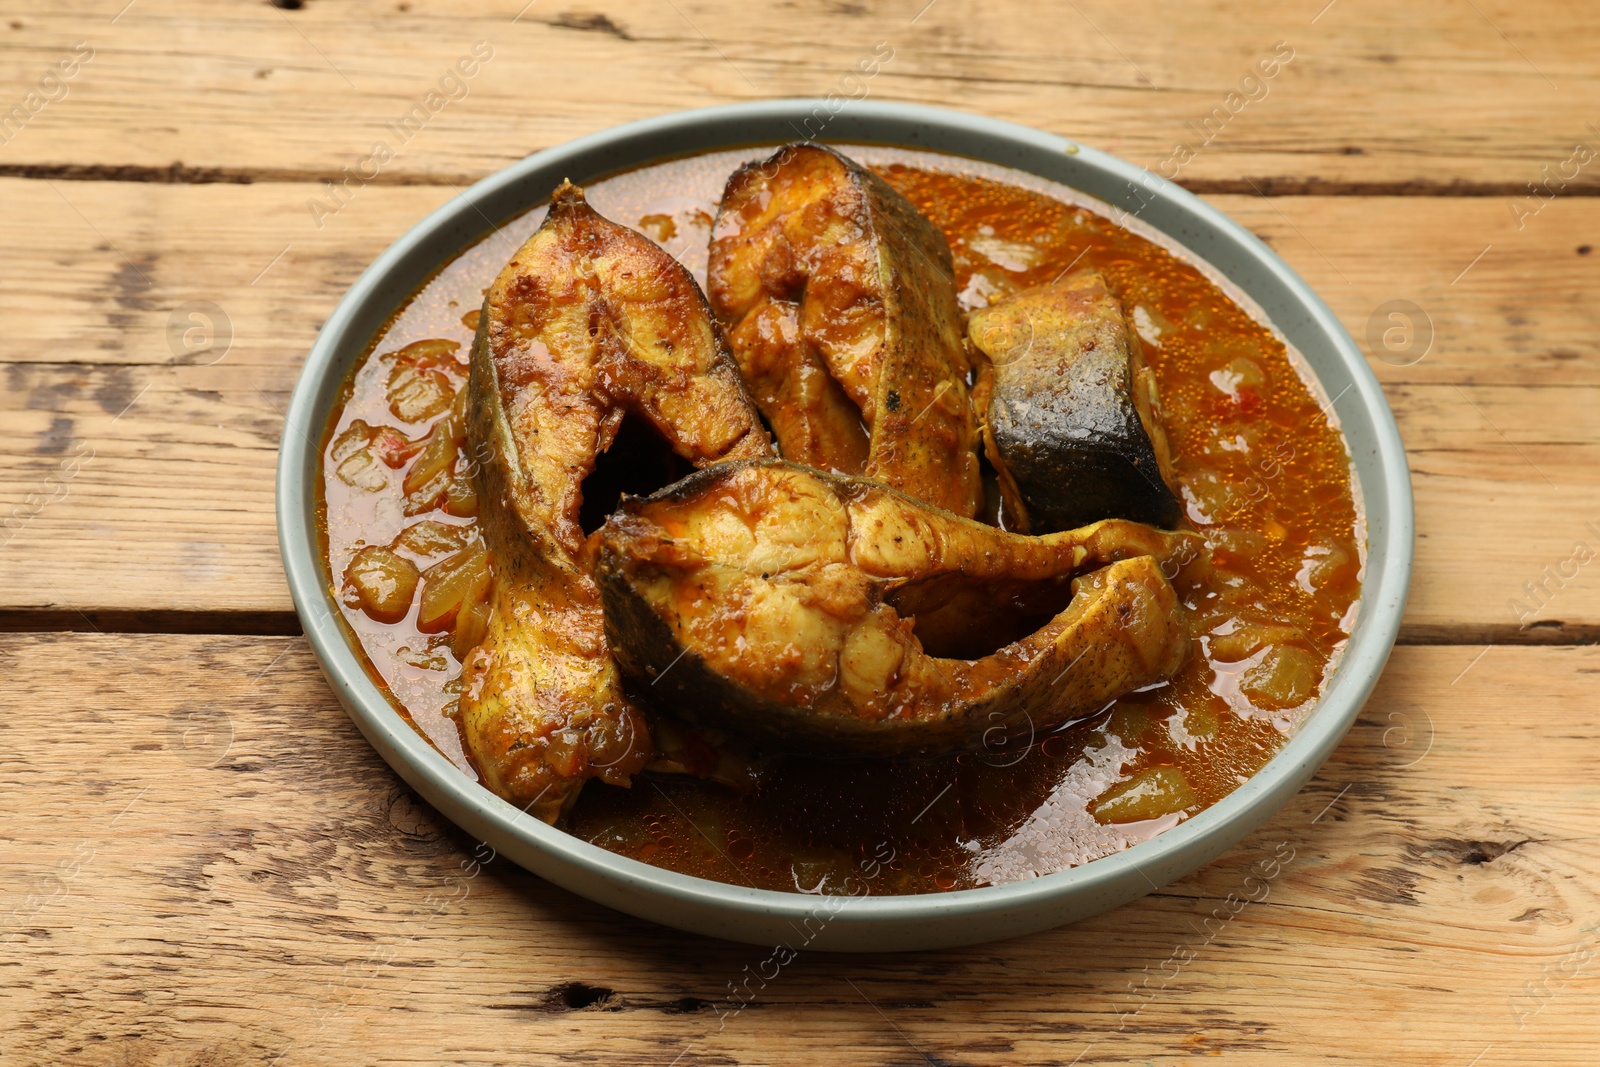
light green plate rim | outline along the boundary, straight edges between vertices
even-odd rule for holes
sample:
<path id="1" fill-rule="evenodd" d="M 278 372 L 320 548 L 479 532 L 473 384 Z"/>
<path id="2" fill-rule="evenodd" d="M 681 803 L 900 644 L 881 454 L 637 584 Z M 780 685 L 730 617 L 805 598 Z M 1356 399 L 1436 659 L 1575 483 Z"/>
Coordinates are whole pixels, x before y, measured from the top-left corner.
<path id="1" fill-rule="evenodd" d="M 798 950 L 867 951 L 939 948 L 1016 936 L 1094 915 L 1161 887 L 1216 858 L 1284 805 L 1325 761 L 1357 717 L 1386 663 L 1401 621 L 1412 563 L 1414 521 L 1408 466 L 1393 415 L 1361 351 L 1322 300 L 1274 253 L 1240 225 L 1185 190 L 1137 166 L 1061 137 L 984 117 L 914 105 L 797 99 L 757 102 L 675 113 L 621 126 L 540 152 L 477 183 L 415 226 L 366 269 L 332 313 L 309 354 L 287 411 L 277 474 L 278 532 L 287 578 L 304 631 L 334 691 L 364 735 L 396 772 L 452 821 L 526 868 L 582 896 L 625 912 L 700 934 Z M 828 898 L 739 887 L 664 870 L 608 852 L 532 818 L 465 777 L 404 721 L 365 671 L 356 642 L 332 602 L 315 525 L 322 431 L 347 372 L 388 317 L 436 268 L 479 239 L 485 230 L 543 202 L 564 177 L 582 183 L 619 170 L 689 153 L 794 140 L 807 129 L 832 142 L 881 144 L 951 153 L 1018 169 L 1068 185 L 1130 213 L 1172 238 L 1248 294 L 1308 363 L 1336 407 L 1364 501 L 1369 546 L 1362 604 L 1355 630 L 1318 706 L 1277 755 L 1228 797 L 1171 830 L 1121 852 L 1063 872 L 1011 884 L 930 895 Z"/>

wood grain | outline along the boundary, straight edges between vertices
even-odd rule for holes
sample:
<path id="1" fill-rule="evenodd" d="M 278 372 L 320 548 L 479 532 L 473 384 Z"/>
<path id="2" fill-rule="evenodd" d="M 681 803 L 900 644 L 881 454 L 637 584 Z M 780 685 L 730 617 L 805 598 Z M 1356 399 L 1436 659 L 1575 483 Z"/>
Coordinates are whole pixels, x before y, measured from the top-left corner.
<path id="1" fill-rule="evenodd" d="M 1600 719 L 1593 699 L 1600 649 L 1496 648 L 1470 666 L 1470 648 L 1401 648 L 1360 722 L 1311 786 L 1261 830 L 1212 866 L 1106 916 L 1043 935 L 957 951 L 874 957 L 800 956 L 741 1013 L 721 1019 L 729 984 L 766 951 L 681 935 L 582 902 L 497 859 L 471 878 L 473 847 L 385 768 L 333 702 L 300 638 L 0 636 L 7 687 L 2 788 L 29 801 L 0 809 L 2 1061 L 23 1065 L 591 1062 L 624 1064 L 1179 1063 L 1209 1052 L 1249 1062 L 1429 1065 L 1589 1064 L 1594 1047 L 1600 890 L 1592 819 L 1600 757 Z M 1222 923 L 1223 902 L 1276 860 L 1264 897 Z"/>
<path id="2" fill-rule="evenodd" d="M 209 619 L 175 628 L 292 629 L 274 532 L 272 473 L 284 407 L 305 353 L 328 312 L 365 265 L 412 223 L 456 193 L 438 186 L 365 189 L 318 231 L 304 205 L 316 187 L 295 183 L 230 186 L 0 179 L 0 197 L 14 207 L 15 256 L 0 268 L 0 354 L 9 387 L 0 397 L 0 514 L 12 516 L 11 539 L 0 559 L 0 607 L 25 614 L 11 626 L 122 627 L 139 611 Z M 1409 300 L 1434 340 L 1418 363 L 1378 347 L 1373 363 L 1395 409 L 1411 460 L 1419 514 L 1418 566 L 1406 628 L 1410 640 L 1571 640 L 1600 632 L 1600 587 L 1583 570 L 1552 585 L 1542 569 L 1566 564 L 1578 540 L 1600 547 L 1586 523 L 1600 521 L 1600 305 L 1587 298 L 1600 274 L 1600 256 L 1579 251 L 1600 244 L 1600 201 L 1578 197 L 1554 204 L 1519 231 L 1503 204 L 1484 199 L 1218 196 L 1213 201 L 1267 239 L 1325 296 L 1358 340 L 1388 300 Z M 232 336 L 225 353 L 178 358 L 167 331 L 195 301 L 217 305 Z M 1543 609 L 1527 616 L 1511 603 L 1540 607 L 1523 589 L 1526 582 L 1546 583 Z"/>
<path id="3" fill-rule="evenodd" d="M 1075 137 L 1155 169 L 1182 143 L 1200 150 L 1178 176 L 1203 188 L 1250 191 L 1243 178 L 1282 189 L 1516 192 L 1594 137 L 1593 12 L 1554 0 L 1415 6 L 1368 0 L 1171 4 L 1094 0 L 1044 6 L 971 0 L 878 0 L 751 8 L 727 0 L 625 1 L 596 6 L 549 2 L 436 0 L 310 1 L 297 10 L 199 0 L 141 1 L 118 14 L 125 0 L 74 0 L 39 11 L 14 2 L 0 30 L 0 102 L 10 109 L 80 40 L 95 56 L 0 149 L 4 173 L 221 180 L 326 177 L 360 161 L 478 40 L 489 42 L 495 55 L 384 169 L 378 181 L 471 180 L 533 151 L 622 122 L 676 109 L 760 98 L 854 94 L 971 110 Z M 1203 123 L 1281 41 L 1294 58 L 1233 112 L 1207 145 Z M 860 84 L 842 81 L 881 42 L 893 55 L 876 76 Z M 1587 190 L 1599 188 L 1592 166 L 1574 181 Z"/>
<path id="4" fill-rule="evenodd" d="M 1244 1063 L 1473 1067 L 1591 1063 L 1600 1037 L 1600 870 L 1593 827 L 1600 763 L 1598 584 L 1573 547 L 1600 547 L 1599 163 L 1586 163 L 1534 214 L 1528 190 L 1600 137 L 1592 10 L 1553 0 L 1412 6 L 1378 0 L 1162 5 L 1150 1 L 847 0 L 756 8 L 711 0 L 572 5 L 561 0 L 307 0 L 296 9 L 201 0 L 0 2 L 0 629 L 120 630 L 121 634 L 0 633 L 0 1066 L 203 1067 L 393 1064 L 1175 1064 L 1212 1054 Z M 1177 176 L 1268 241 L 1320 292 L 1357 338 L 1380 337 L 1396 300 L 1430 342 L 1423 356 L 1368 346 L 1408 446 L 1418 507 L 1417 566 L 1403 639 L 1378 691 L 1336 756 L 1281 814 L 1217 863 L 1120 910 L 1062 931 L 964 950 L 893 957 L 800 957 L 737 1015 L 725 996 L 765 951 L 680 935 L 595 907 L 499 860 L 475 868 L 475 848 L 386 769 L 339 710 L 295 628 L 273 535 L 272 475 L 284 403 L 318 327 L 374 255 L 469 183 L 538 148 L 676 108 L 831 91 L 958 108 L 1071 136 L 1161 172 L 1179 143 L 1200 148 Z M 495 55 L 403 143 L 393 128 L 479 40 Z M 399 151 L 320 228 L 306 201 L 368 157 L 379 138 Z M 1198 129 L 1281 40 L 1295 57 L 1205 145 Z M 191 309 L 226 320 L 227 345 L 180 358 L 168 332 Z M 1266 896 L 1227 919 L 1227 900 L 1276 859 Z M 94 55 L 60 86 L 44 78 L 80 41 Z M 858 86 L 843 79 L 880 45 L 894 54 Z"/>

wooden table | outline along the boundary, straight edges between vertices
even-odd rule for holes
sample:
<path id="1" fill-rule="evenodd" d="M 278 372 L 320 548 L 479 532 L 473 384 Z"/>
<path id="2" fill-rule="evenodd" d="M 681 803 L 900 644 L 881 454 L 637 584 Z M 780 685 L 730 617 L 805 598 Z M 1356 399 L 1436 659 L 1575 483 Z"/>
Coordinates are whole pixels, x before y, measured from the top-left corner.
<path id="1" fill-rule="evenodd" d="M 1214 1054 L 1236 1062 L 1440 1065 L 1589 1064 L 1600 1060 L 1600 686 L 1600 583 L 1589 560 L 1600 545 L 1600 90 L 1592 6 L 1537 0 L 1406 5 L 1387 0 L 1161 5 L 1145 0 L 830 0 L 820 11 L 709 0 L 627 0 L 594 9 L 552 0 L 251 0 L 69 0 L 50 6 L 2 1 L 0 125 L 0 481 L 3 713 L 0 717 L 0 1063 L 127 1065 L 578 1062 L 628 1064 L 1155 1064 Z M 736 1017 L 717 1006 L 764 951 L 677 934 L 588 904 L 505 863 L 472 864 L 474 845 L 401 784 L 346 721 L 298 634 L 274 542 L 272 472 L 283 406 L 320 323 L 365 265 L 416 220 L 475 180 L 534 150 L 652 113 L 734 100 L 828 93 L 876 46 L 892 49 L 868 95 L 968 109 L 1070 135 L 1156 169 L 1221 106 L 1227 119 L 1178 178 L 1262 236 L 1314 285 L 1370 351 L 1409 448 L 1419 519 L 1416 574 L 1401 641 L 1375 697 L 1330 763 L 1284 812 L 1217 863 L 1134 904 L 1065 930 L 985 947 L 905 956 L 799 958 Z M 482 40 L 494 54 L 381 170 L 320 219 L 309 207 Z M 1225 901 L 1266 858 L 1283 860 L 1266 898 L 1231 913 Z M 1255 61 L 1287 46 L 1294 55 L 1275 78 L 1228 102 Z"/>

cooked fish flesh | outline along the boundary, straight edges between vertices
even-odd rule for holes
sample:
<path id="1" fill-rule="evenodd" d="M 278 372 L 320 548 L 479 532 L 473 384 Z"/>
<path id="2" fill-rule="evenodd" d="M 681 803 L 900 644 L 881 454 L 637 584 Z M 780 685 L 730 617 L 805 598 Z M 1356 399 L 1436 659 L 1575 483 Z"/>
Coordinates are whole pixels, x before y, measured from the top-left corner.
<path id="1" fill-rule="evenodd" d="M 597 567 L 608 636 L 619 668 L 643 697 L 688 718 L 795 749 L 854 754 L 956 750 L 1002 731 L 1042 729 L 1094 712 L 1122 693 L 1168 678 L 1183 663 L 1190 643 L 1181 605 L 1168 576 L 1188 584 L 1209 564 L 1199 537 L 1117 520 L 1041 537 L 1014 535 L 935 508 L 873 481 L 834 475 L 776 460 L 759 460 L 705 469 L 648 498 L 627 500 L 600 531 Z M 975 634 L 1001 642 L 986 649 L 951 647 Z"/>
<path id="2" fill-rule="evenodd" d="M 1171 528 L 1181 521 L 1182 509 L 1173 488 L 1154 378 L 1142 358 L 1137 333 L 1127 326 L 1121 305 L 1096 271 L 1081 271 L 1063 280 L 1021 292 L 970 316 L 969 339 L 992 361 L 993 373 L 984 432 L 986 453 L 997 470 L 1011 528 L 1037 533 L 1068 529 L 1104 518 L 1120 518 Z"/>
<path id="3" fill-rule="evenodd" d="M 968 403 L 974 369 L 963 346 L 950 251 L 943 234 L 882 179 L 828 148 L 806 143 L 788 145 L 769 159 L 740 168 L 727 183 L 713 230 L 707 288 L 713 308 L 728 326 L 729 340 L 757 404 L 770 424 L 784 459 L 838 473 L 865 475 L 965 517 L 975 515 L 983 498 L 978 459 L 978 420 Z"/>
<path id="4" fill-rule="evenodd" d="M 491 790 L 550 822 L 560 817 L 590 777 L 622 785 L 653 756 L 649 730 L 623 692 L 605 638 L 600 601 L 580 517 L 584 481 L 629 415 L 645 419 L 675 453 L 697 466 L 771 453 L 771 444 L 700 290 L 684 267 L 645 236 L 602 218 L 586 204 L 582 191 L 568 183 L 554 193 L 546 221 L 513 257 L 487 293 L 472 353 L 468 405 L 469 445 L 495 584 L 486 639 L 466 659 L 459 721 L 465 746 Z"/>

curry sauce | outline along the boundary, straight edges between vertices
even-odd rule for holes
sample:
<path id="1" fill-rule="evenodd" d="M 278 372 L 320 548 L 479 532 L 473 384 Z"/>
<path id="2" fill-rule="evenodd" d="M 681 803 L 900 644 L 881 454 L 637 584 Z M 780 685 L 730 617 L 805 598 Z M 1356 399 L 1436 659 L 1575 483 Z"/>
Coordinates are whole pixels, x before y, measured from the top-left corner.
<path id="1" fill-rule="evenodd" d="M 737 784 L 653 771 L 635 775 L 631 789 L 590 781 L 566 817 L 565 830 L 610 850 L 667 868 L 735 884 L 804 892 L 923 893 L 1012 881 L 1088 862 L 1177 825 L 1247 781 L 1309 713 L 1354 623 L 1366 547 L 1345 443 L 1297 356 L 1218 281 L 1133 221 L 1121 226 L 1080 194 L 1029 175 L 953 157 L 885 148 L 844 148 L 908 198 L 949 239 L 963 314 L 1083 268 L 1095 268 L 1128 313 L 1157 384 L 1186 526 L 1205 537 L 1214 567 L 1203 583 L 1184 594 L 1193 643 L 1179 673 L 1054 730 L 996 731 L 975 750 L 942 757 L 822 758 L 759 752 L 754 772 Z M 474 605 L 466 599 L 446 615 L 427 589 L 470 588 L 480 540 L 465 453 L 450 444 L 483 292 L 545 214 L 541 208 L 513 220 L 443 267 L 391 320 L 353 371 L 327 432 L 323 483 L 329 572 L 334 591 L 377 679 L 414 727 L 474 778 L 453 717 Z M 750 149 L 666 162 L 596 182 L 585 191 L 595 210 L 654 239 L 704 283 L 712 219 L 727 175 L 768 150 Z M 584 486 L 585 512 L 599 522 L 623 492 L 648 493 L 684 473 L 640 443 L 621 440 Z"/>

